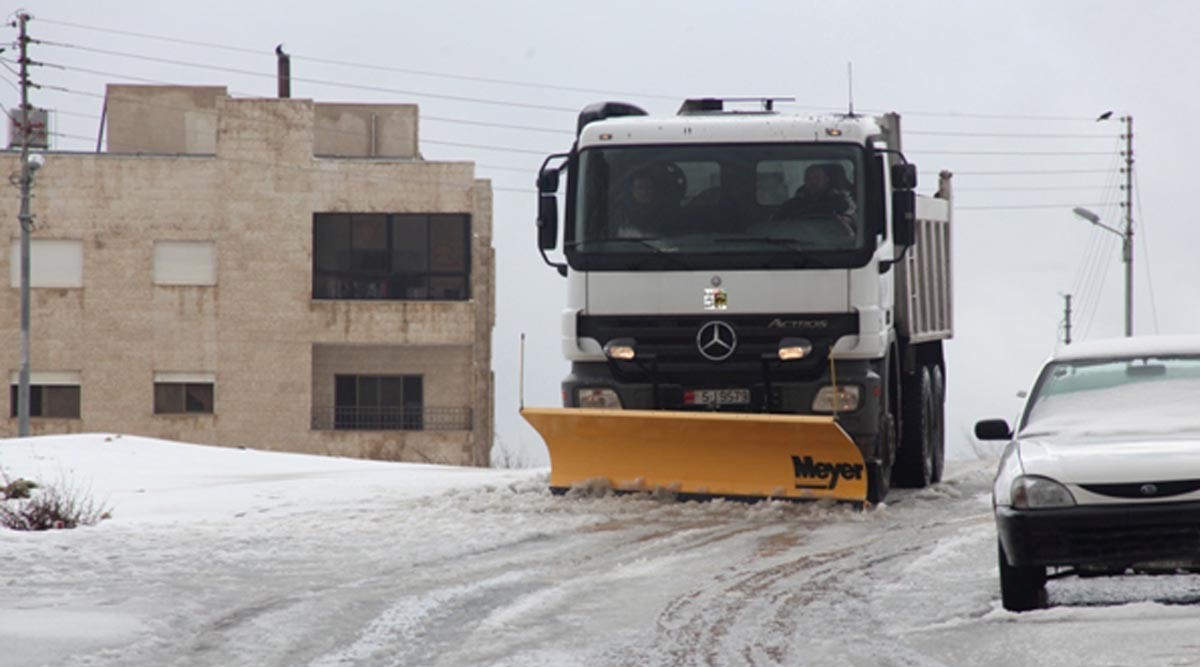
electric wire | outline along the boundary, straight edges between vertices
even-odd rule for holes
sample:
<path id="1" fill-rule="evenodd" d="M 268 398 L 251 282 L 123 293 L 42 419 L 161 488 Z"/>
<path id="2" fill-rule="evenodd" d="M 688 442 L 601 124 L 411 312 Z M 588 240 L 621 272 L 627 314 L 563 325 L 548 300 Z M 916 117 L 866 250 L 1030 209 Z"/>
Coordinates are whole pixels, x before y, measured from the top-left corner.
<path id="1" fill-rule="evenodd" d="M 1114 241 L 1110 230 L 1093 226 L 1092 233 L 1091 256 L 1085 256 L 1079 286 L 1081 292 L 1080 313 L 1087 313 L 1087 324 L 1084 330 L 1085 338 L 1091 331 L 1091 325 L 1096 318 L 1111 267 L 1112 248 Z M 1112 157 L 1106 200 L 1117 197 L 1121 190 L 1120 183 L 1121 169 L 1117 167 L 1121 160 L 1121 152 L 1117 149 Z"/>
<path id="2" fill-rule="evenodd" d="M 194 112 L 207 113 L 216 116 L 216 109 L 199 109 L 192 107 L 184 107 L 148 101 L 135 97 L 116 95 L 105 95 L 72 89 L 59 88 L 59 92 L 105 100 L 127 101 L 144 107 L 185 112 Z M 419 138 L 422 144 L 472 148 L 482 150 L 544 156 L 554 151 L 550 149 L 543 150 L 485 144 L 447 141 L 425 138 Z M 274 126 L 275 122 L 268 119 L 246 119 L 246 122 L 267 126 Z M 335 132 L 341 134 L 359 136 L 355 131 L 336 128 L 329 128 L 323 131 Z M 211 134 L 211 131 L 202 129 L 190 129 L 189 131 L 196 134 Z M 92 119 L 99 120 L 101 116 L 91 115 Z M 86 114 L 75 113 L 72 115 L 87 117 Z"/>
<path id="3" fill-rule="evenodd" d="M 1149 251 L 1148 227 L 1142 207 L 1140 196 L 1141 185 L 1138 181 L 1138 172 L 1135 168 L 1132 172 L 1132 176 L 1135 187 L 1134 192 L 1138 214 L 1139 225 L 1142 239 L 1139 245 L 1143 254 L 1144 272 L 1146 276 L 1155 333 L 1159 333 L 1159 322 L 1152 277 Z"/>
<path id="4" fill-rule="evenodd" d="M 605 95 L 613 94 L 641 98 L 678 100 L 683 96 L 652 93 L 581 88 L 442 72 L 415 70 L 336 60 L 293 54 L 296 58 L 310 61 L 347 67 L 470 81 L 542 89 Z M 260 50 L 202 41 L 178 38 L 39 17 L 40 22 L 53 25 L 187 45 L 262 56 L 270 55 Z M 903 110 L 904 115 L 932 117 L 1005 120 L 1090 122 L 1094 123 L 1096 119 L 1092 116 L 980 113 L 955 111 Z M 842 108 L 831 106 L 807 106 L 781 100 L 777 105 L 806 109 L 818 109 L 839 112 Z M 870 113 L 886 113 L 887 110 L 863 109 Z M 256 72 L 252 76 L 275 76 Z M 576 111 L 572 109 L 559 108 L 555 110 Z M 330 81 L 325 84 L 337 85 Z"/>
<path id="5" fill-rule="evenodd" d="M 491 105 L 535 110 L 577 113 L 575 108 L 532 103 L 507 101 L 484 98 L 391 88 L 386 87 L 293 76 L 290 81 L 336 88 L 436 99 L 467 103 Z M 132 58 L 149 62 L 202 69 L 210 71 L 276 80 L 278 74 L 216 65 L 196 63 L 172 59 L 138 55 L 100 49 L 86 48 L 58 43 L 41 42 L 46 45 L 63 47 L 68 46 L 84 51 Z M 42 62 L 47 66 L 105 76 L 119 76 L 112 73 L 54 63 Z"/>
<path id="6" fill-rule="evenodd" d="M 607 90 L 542 83 L 422 70 L 340 60 L 290 53 L 289 57 L 297 60 L 344 67 L 463 81 L 567 92 L 603 95 L 614 95 L 653 99 L 678 100 L 679 96 L 651 93 Z M 139 38 L 261 56 L 270 56 L 274 58 L 275 54 L 256 49 L 162 36 L 47 19 L 39 17 L 39 21 L 49 24 Z"/>

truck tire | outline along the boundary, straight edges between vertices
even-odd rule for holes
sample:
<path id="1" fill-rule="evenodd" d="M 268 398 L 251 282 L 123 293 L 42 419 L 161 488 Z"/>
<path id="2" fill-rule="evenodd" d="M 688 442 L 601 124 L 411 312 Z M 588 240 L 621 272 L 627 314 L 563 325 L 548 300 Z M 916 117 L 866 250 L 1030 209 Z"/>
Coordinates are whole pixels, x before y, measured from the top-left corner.
<path id="1" fill-rule="evenodd" d="M 934 402 L 933 401 L 934 411 L 933 464 L 933 474 L 931 480 L 934 483 L 940 482 L 943 477 L 945 457 L 945 380 L 943 371 L 940 365 L 935 364 L 931 368 L 931 374 Z"/>
<path id="2" fill-rule="evenodd" d="M 883 502 L 890 491 L 895 455 L 896 430 L 893 416 L 887 409 L 885 400 L 880 422 L 876 446 L 876 461 L 870 464 L 868 468 L 868 482 L 867 501 L 872 505 L 877 505 Z"/>
<path id="3" fill-rule="evenodd" d="M 1029 611 L 1046 606 L 1046 593 L 1045 589 L 1046 571 L 1044 567 L 1034 566 L 1014 566 L 1009 564 L 1002 544 L 998 541 L 998 558 L 1002 604 L 1006 610 L 1017 612 Z"/>
<path id="4" fill-rule="evenodd" d="M 912 376 L 903 392 L 902 429 L 903 433 L 900 447 L 897 452 L 895 472 L 893 480 L 898 487 L 923 488 L 932 483 L 934 471 L 934 400 L 930 373 L 926 367 L 920 367 Z"/>

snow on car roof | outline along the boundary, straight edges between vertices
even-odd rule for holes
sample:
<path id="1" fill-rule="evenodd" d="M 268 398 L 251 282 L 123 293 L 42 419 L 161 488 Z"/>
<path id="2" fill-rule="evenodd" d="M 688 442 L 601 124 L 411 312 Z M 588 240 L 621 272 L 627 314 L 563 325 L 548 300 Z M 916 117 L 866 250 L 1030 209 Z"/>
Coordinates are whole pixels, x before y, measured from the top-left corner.
<path id="1" fill-rule="evenodd" d="M 1135 357 L 1152 355 L 1195 354 L 1200 355 L 1200 335 L 1165 335 L 1161 336 L 1140 336 L 1099 340 L 1077 343 L 1063 348 L 1052 357 L 1052 361 L 1064 361 L 1094 359 Z"/>

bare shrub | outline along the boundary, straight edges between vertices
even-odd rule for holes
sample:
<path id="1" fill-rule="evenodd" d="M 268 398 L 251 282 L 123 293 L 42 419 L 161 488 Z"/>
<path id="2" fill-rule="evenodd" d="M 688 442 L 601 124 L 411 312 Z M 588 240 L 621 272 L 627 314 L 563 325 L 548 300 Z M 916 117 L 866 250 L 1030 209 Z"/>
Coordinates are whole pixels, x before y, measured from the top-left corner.
<path id="1" fill-rule="evenodd" d="M 110 517 L 110 510 L 73 489 L 53 486 L 40 487 L 28 481 L 32 490 L 26 497 L 7 495 L 0 502 L 0 525 L 13 530 L 34 531 L 75 528 L 82 525 L 92 525 Z"/>

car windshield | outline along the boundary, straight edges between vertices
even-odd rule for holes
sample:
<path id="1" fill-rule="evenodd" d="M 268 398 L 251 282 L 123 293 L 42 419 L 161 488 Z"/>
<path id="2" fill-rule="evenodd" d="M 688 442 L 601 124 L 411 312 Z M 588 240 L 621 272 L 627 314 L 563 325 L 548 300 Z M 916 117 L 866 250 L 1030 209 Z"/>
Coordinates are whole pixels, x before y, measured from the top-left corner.
<path id="1" fill-rule="evenodd" d="M 1200 356 L 1147 356 L 1135 358 L 1052 362 L 1044 369 L 1027 404 L 1020 434 L 1024 437 L 1051 434 L 1085 436 L 1136 434 L 1200 433 Z"/>
<path id="2" fill-rule="evenodd" d="M 581 151 L 573 223 L 567 238 L 568 259 L 605 262 L 621 256 L 633 267 L 643 267 L 646 258 L 668 265 L 662 254 L 676 254 L 693 267 L 708 266 L 716 258 L 738 257 L 748 267 L 759 266 L 765 257 L 809 257 L 809 265 L 845 264 L 858 258 L 867 242 L 861 147 L 848 144 L 758 145 L 705 144 L 600 148 Z"/>

